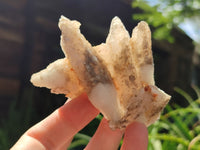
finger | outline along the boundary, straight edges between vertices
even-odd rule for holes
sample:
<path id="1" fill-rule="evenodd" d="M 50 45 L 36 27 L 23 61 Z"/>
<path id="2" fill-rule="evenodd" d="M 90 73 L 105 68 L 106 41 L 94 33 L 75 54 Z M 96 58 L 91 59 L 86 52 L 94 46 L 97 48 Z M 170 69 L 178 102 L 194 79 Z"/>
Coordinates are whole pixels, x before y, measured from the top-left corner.
<path id="1" fill-rule="evenodd" d="M 25 135 L 23 135 L 17 143 L 13 148 L 10 149 L 12 150 L 47 150 L 38 140 L 32 137 Z M 65 143 L 59 148 L 56 149 L 58 150 L 67 150 L 67 148 L 70 144 L 73 138 L 72 138 Z"/>
<path id="2" fill-rule="evenodd" d="M 36 139 L 27 135 L 23 135 L 17 142 L 10 150 L 46 150 L 46 149 L 42 143 L 41 143 Z"/>
<path id="3" fill-rule="evenodd" d="M 86 147 L 85 150 L 117 150 L 118 147 L 123 134 L 123 131 L 119 130 L 120 129 L 115 130 L 111 130 L 108 123 L 106 119 L 102 119 L 102 120 L 97 130 L 92 138 Z"/>
<path id="4" fill-rule="evenodd" d="M 59 149 L 60 150 L 67 150 L 67 149 L 71 143 L 72 139 L 73 141 L 73 136 L 72 138 L 62 145 Z"/>
<path id="5" fill-rule="evenodd" d="M 85 96 L 84 94 L 79 97 L 72 100 L 67 103 L 54 112 L 49 116 L 45 119 L 36 125 L 34 126 L 25 133 L 25 137 L 30 137 L 38 141 L 48 150 L 55 149 L 55 150 L 59 148 L 64 145 L 64 143 L 68 142 L 76 133 L 89 123 L 92 119 L 96 117 L 99 112 L 95 107 L 91 104 L 86 95 Z M 30 139 L 28 144 L 33 144 Z M 36 145 L 37 146 L 40 144 Z"/>
<path id="6" fill-rule="evenodd" d="M 126 129 L 123 142 L 121 150 L 147 150 L 148 142 L 148 131 L 145 125 L 141 123 L 137 122 L 133 122 L 135 123 L 130 124 Z"/>

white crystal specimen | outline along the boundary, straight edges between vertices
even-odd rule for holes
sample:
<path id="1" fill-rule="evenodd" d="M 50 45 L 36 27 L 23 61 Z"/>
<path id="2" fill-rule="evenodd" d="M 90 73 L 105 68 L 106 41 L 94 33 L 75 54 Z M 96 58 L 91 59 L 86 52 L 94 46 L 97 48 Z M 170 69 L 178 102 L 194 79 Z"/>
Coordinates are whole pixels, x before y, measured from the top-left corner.
<path id="1" fill-rule="evenodd" d="M 61 46 L 66 58 L 57 60 L 51 64 L 45 69 L 31 76 L 31 82 L 36 86 L 50 88 L 52 93 L 61 94 L 66 94 L 68 97 L 73 98 L 79 96 L 81 93 L 86 92 L 92 104 L 101 111 L 105 118 L 109 120 L 109 124 L 111 128 L 124 128 L 133 121 L 140 121 L 148 126 L 156 121 L 159 117 L 161 112 L 170 99 L 171 97 L 155 86 L 154 79 L 154 67 L 151 46 L 151 33 L 147 24 L 143 21 L 138 24 L 133 30 L 131 37 L 118 17 L 114 17 L 111 23 L 110 30 L 105 43 L 92 47 L 91 45 L 80 32 L 80 23 L 77 21 L 72 21 L 62 15 L 59 22 L 59 27 L 62 33 L 61 38 Z"/>

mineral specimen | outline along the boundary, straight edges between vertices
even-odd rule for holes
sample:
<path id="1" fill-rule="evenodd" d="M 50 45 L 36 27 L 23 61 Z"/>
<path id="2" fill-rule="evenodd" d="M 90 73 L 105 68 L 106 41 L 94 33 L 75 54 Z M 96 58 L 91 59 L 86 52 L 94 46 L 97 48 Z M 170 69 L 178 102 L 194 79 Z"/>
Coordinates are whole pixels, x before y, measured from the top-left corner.
<path id="1" fill-rule="evenodd" d="M 106 42 L 96 46 L 91 45 L 80 32 L 80 23 L 77 21 L 72 21 L 62 15 L 59 22 L 59 27 L 62 33 L 61 38 L 61 46 L 64 53 L 65 57 L 54 62 L 45 69 L 31 76 L 31 82 L 36 86 L 50 88 L 52 93 L 60 94 L 64 94 L 68 97 L 73 98 L 78 96 L 84 92 L 86 92 L 92 104 L 101 111 L 104 116 L 109 122 L 109 124 L 112 129 L 119 128 L 124 128 L 133 121 L 140 121 L 148 126 L 156 121 L 159 117 L 161 112 L 170 99 L 170 96 L 155 86 L 154 79 L 154 67 L 151 46 L 151 32 L 146 22 L 142 21 L 134 28 L 131 37 L 118 17 L 114 17 L 111 23 L 110 30 Z"/>

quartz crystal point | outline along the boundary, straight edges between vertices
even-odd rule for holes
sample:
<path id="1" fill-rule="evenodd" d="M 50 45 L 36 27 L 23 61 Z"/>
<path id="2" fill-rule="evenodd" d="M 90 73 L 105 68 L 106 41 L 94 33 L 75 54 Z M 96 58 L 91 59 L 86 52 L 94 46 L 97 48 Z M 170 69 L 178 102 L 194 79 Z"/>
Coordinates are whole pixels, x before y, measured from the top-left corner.
<path id="1" fill-rule="evenodd" d="M 84 92 L 87 94 L 92 104 L 101 111 L 104 116 L 109 122 L 109 124 L 112 129 L 119 128 L 124 128 L 133 121 L 138 121 L 143 123 L 148 126 L 156 121 L 159 117 L 161 112 L 170 99 L 170 96 L 155 86 L 154 79 L 154 67 L 151 46 L 151 33 L 147 23 L 142 21 L 134 28 L 131 37 L 118 17 L 114 17 L 111 23 L 110 30 L 106 42 L 96 46 L 91 45 L 80 32 L 80 23 L 76 21 L 72 21 L 62 15 L 59 21 L 59 27 L 62 33 L 61 38 L 61 46 L 66 58 L 62 58 L 52 63 L 45 69 L 32 75 L 31 82 L 36 86 L 50 88 L 52 93 L 60 94 L 64 94 L 68 97 L 73 98 L 78 96 Z"/>

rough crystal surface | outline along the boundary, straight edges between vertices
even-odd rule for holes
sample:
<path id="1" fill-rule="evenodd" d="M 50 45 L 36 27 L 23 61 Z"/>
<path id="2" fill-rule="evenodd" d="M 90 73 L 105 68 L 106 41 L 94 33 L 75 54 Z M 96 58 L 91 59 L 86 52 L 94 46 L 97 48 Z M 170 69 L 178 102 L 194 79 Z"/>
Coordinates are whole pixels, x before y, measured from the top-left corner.
<path id="1" fill-rule="evenodd" d="M 80 95 L 81 93 L 86 92 L 92 104 L 100 110 L 106 119 L 108 119 L 111 128 L 124 128 L 133 121 L 140 121 L 148 126 L 156 121 L 159 117 L 161 112 L 170 99 L 170 96 L 155 86 L 154 77 L 154 67 L 151 46 L 151 33 L 147 23 L 142 21 L 134 28 L 131 37 L 118 17 L 114 17 L 111 23 L 110 30 L 106 42 L 96 46 L 91 46 L 91 45 L 80 32 L 80 23 L 77 21 L 72 21 L 62 15 L 59 22 L 59 27 L 62 33 L 61 38 L 61 47 L 66 57 L 52 63 L 45 69 L 31 76 L 31 81 L 35 86 L 51 88 L 51 92 L 58 94 L 66 94 L 68 97 L 73 98 Z"/>

